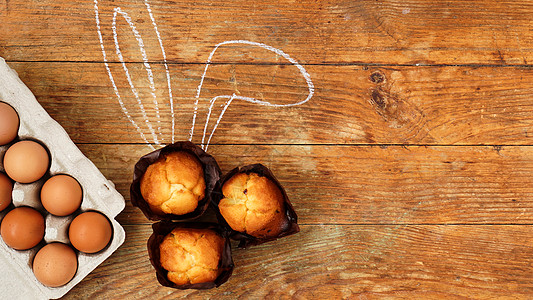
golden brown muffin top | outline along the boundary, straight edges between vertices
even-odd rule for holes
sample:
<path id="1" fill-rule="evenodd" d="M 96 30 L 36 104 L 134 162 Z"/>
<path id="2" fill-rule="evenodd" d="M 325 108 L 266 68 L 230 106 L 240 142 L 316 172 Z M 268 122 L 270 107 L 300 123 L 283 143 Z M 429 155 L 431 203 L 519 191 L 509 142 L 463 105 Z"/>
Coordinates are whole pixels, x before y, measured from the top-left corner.
<path id="1" fill-rule="evenodd" d="M 206 229 L 176 228 L 164 238 L 160 246 L 160 261 L 163 268 L 168 271 L 167 278 L 171 281 L 179 285 L 201 283 L 214 281 L 220 273 L 218 266 L 224 248 L 225 240 L 213 230 Z"/>
<path id="2" fill-rule="evenodd" d="M 149 166 L 146 171 L 141 180 L 140 185 L 141 194 L 154 212 L 160 214 L 169 214 L 182 215 L 194 211 L 198 205 L 198 201 L 204 199 L 206 186 L 202 166 L 198 159 L 193 155 L 185 151 L 169 153 L 161 157 L 154 163 Z"/>
<path id="3" fill-rule="evenodd" d="M 219 208 L 221 213 L 230 226 L 235 230 L 240 232 L 244 232 L 256 237 L 264 237 L 275 236 L 281 232 L 285 219 L 283 205 L 283 196 L 278 186 L 268 178 L 259 175 L 255 173 L 238 173 L 224 183 L 222 190 L 224 197 L 219 204 Z"/>

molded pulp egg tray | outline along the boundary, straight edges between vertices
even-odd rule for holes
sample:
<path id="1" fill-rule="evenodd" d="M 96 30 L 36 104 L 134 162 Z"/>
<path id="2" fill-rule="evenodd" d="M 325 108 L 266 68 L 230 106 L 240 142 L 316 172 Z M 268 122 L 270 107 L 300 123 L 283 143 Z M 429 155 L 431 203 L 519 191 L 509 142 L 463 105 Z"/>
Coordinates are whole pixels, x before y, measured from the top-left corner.
<path id="1" fill-rule="evenodd" d="M 113 183 L 107 180 L 90 160 L 86 157 L 82 153 L 72 141 L 66 132 L 57 122 L 53 120 L 38 102 L 32 93 L 19 78 L 16 72 L 7 65 L 4 59 L 0 57 L 0 100 L 13 106 L 19 115 L 20 123 L 18 134 L 18 139 L 32 138 L 41 142 L 47 147 L 51 156 L 51 164 L 47 175 L 64 174 L 70 175 L 77 179 L 83 190 L 83 199 L 79 213 L 92 210 L 103 213 L 111 222 L 113 230 L 112 241 L 101 251 L 94 254 L 87 254 L 77 251 L 78 261 L 78 269 L 74 278 L 64 286 L 52 288 L 42 285 L 35 277 L 31 267 L 33 258 L 43 243 L 58 242 L 69 244 L 68 235 L 68 226 L 76 214 L 65 217 L 59 217 L 46 213 L 40 202 L 39 195 L 41 187 L 44 183 L 46 176 L 38 181 L 30 184 L 15 183 L 12 195 L 14 206 L 30 206 L 45 214 L 45 233 L 44 242 L 29 250 L 19 251 L 10 248 L 0 237 L 0 298 L 7 299 L 55 299 L 64 295 L 113 253 L 125 240 L 125 231 L 114 218 L 125 208 L 125 200 L 116 190 Z M 9 145 L 0 146 L 0 171 L 4 171 L 3 166 L 3 157 Z M 4 217 L 10 208 L 0 212 L 0 220 Z"/>

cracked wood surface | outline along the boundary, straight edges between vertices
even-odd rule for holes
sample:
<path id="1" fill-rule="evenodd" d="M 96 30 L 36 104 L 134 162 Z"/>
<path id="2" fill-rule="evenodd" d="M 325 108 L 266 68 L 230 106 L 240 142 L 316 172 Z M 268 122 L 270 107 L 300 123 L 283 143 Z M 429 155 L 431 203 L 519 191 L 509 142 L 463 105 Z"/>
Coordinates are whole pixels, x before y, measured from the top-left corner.
<path id="1" fill-rule="evenodd" d="M 533 69 L 522 67 L 459 67 L 455 66 L 407 67 L 398 66 L 386 67 L 336 66 L 305 66 L 317 88 L 312 100 L 299 106 L 288 108 L 265 107 L 235 100 L 227 110 L 213 137 L 212 143 L 229 144 L 410 144 L 436 145 L 533 145 L 533 110 L 532 95 Z M 10 64 L 34 93 L 41 104 L 67 131 L 76 143 L 143 143 L 120 109 L 102 63 L 41 63 L 17 62 Z M 299 78 L 295 67 L 275 65 L 212 65 L 207 74 L 200 99 L 199 112 L 194 141 L 200 143 L 209 102 L 214 96 L 234 93 L 259 99 L 268 99 L 280 104 L 294 103 L 305 99 L 307 92 L 304 80 Z M 171 65 L 176 119 L 176 140 L 187 139 L 192 120 L 194 97 L 205 65 Z M 158 98 L 162 133 L 167 140 L 171 133 L 171 117 L 163 65 L 153 65 L 154 81 L 159 85 L 156 94 Z M 139 82 L 136 86 L 148 115 L 153 121 L 157 120 L 154 105 L 147 101 L 151 97 L 145 70 L 141 63 L 129 65 L 129 73 Z M 115 76 L 115 82 L 133 119 L 148 133 L 138 106 L 125 77 Z M 211 116 L 210 131 L 219 112 L 215 110 Z M 117 75 L 122 67 L 117 63 L 110 67 Z"/>
<path id="2" fill-rule="evenodd" d="M 230 1 L 165 1 L 155 0 L 150 3 L 165 45 L 168 61 L 183 63 L 203 63 L 214 45 L 227 40 L 252 40 L 274 46 L 298 58 L 300 62 L 310 64 L 338 63 L 421 64 L 447 64 L 520 65 L 533 63 L 533 40 L 531 11 L 532 1 L 460 1 L 452 0 L 429 3 L 420 0 L 404 1 L 391 0 L 337 1 Z M 48 1 L 30 1 L 11 0 L 0 2 L 0 25 L 3 33 L 0 37 L 4 57 L 9 60 L 26 61 L 102 61 L 96 29 L 93 0 L 80 1 L 73 5 L 70 0 Z M 98 0 L 104 44 L 109 47 L 113 44 L 111 27 L 114 7 L 119 7 L 131 17 L 143 39 L 151 61 L 163 61 L 162 55 L 143 1 L 116 0 Z M 220 61 L 259 62 L 279 63 L 276 56 L 251 50 L 235 54 L 227 53 Z M 141 58 L 132 32 L 122 30 L 119 37 L 134 41 L 122 44 L 121 51 L 134 62 Z"/>

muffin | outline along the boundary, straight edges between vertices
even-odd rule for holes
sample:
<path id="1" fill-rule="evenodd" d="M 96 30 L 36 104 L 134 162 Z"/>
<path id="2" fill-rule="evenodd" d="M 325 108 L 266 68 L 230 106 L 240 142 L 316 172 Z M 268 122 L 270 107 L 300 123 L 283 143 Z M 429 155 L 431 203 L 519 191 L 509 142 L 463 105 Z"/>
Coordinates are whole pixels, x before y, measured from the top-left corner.
<path id="1" fill-rule="evenodd" d="M 168 234 L 164 238 L 159 246 L 160 254 L 159 260 L 162 268 L 168 271 L 166 278 L 177 285 L 184 285 L 210 282 L 214 282 L 221 273 L 219 265 L 225 245 L 225 239 L 210 229 L 182 228 L 175 228 Z"/>
<path id="2" fill-rule="evenodd" d="M 196 157 L 187 151 L 177 151 L 168 153 L 162 156 L 147 168 L 140 182 L 140 192 L 152 211 L 157 214 L 166 214 L 183 215 L 192 212 L 197 208 L 198 204 L 205 196 L 206 185 L 202 165 Z"/>
<path id="3" fill-rule="evenodd" d="M 284 205 L 284 197 L 280 189 L 273 181 L 266 177 L 253 172 L 249 173 L 237 173 L 224 183 L 222 187 L 223 198 L 219 202 L 218 207 L 221 215 L 232 229 L 261 239 L 278 236 L 286 227 L 287 220 Z"/>

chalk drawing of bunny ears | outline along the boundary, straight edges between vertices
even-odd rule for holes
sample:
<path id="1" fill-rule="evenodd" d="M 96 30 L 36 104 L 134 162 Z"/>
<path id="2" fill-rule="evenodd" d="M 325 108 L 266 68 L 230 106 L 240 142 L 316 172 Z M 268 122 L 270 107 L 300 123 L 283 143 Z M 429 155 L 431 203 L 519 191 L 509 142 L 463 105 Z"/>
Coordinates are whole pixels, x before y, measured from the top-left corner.
<path id="1" fill-rule="evenodd" d="M 153 72 L 147 56 L 143 39 L 131 17 L 118 6 L 113 9 L 112 29 L 115 52 L 121 64 L 124 74 L 141 113 L 152 140 L 150 143 L 140 126 L 135 122 L 127 108 L 116 84 L 108 62 L 108 57 L 104 45 L 101 29 L 98 0 L 94 0 L 95 20 L 105 67 L 108 75 L 121 108 L 126 117 L 138 132 L 146 144 L 153 149 L 156 149 L 152 144 L 159 145 L 164 141 L 161 131 L 161 115 L 157 98 Z M 225 112 L 234 100 L 240 100 L 259 105 L 275 107 L 287 107 L 300 105 L 309 101 L 314 93 L 314 86 L 308 73 L 303 66 L 283 51 L 262 43 L 243 40 L 234 40 L 218 43 L 214 48 L 207 59 L 202 77 L 196 91 L 192 124 L 189 134 L 189 141 L 193 138 L 200 97 L 205 77 L 213 58 L 219 47 L 226 45 L 244 45 L 258 47 L 268 50 L 284 58 L 297 68 L 307 83 L 309 93 L 306 98 L 298 102 L 286 104 L 275 104 L 267 101 L 234 94 L 230 95 L 220 95 L 213 97 L 210 101 L 205 121 L 201 145 L 206 151 L 213 136 Z M 155 111 L 156 121 L 155 126 L 151 123 L 145 110 L 145 106 L 133 81 L 121 51 L 117 31 L 117 18 L 124 18 L 137 42 L 149 84 L 150 93 Z M 168 96 L 171 118 L 171 142 L 174 143 L 175 129 L 175 114 L 170 72 L 168 67 L 166 55 L 161 37 L 148 0 L 144 0 L 144 3 L 158 41 L 162 56 L 167 80 Z M 215 102 L 220 99 L 225 99 L 226 101 L 209 135 L 207 131 Z"/>

